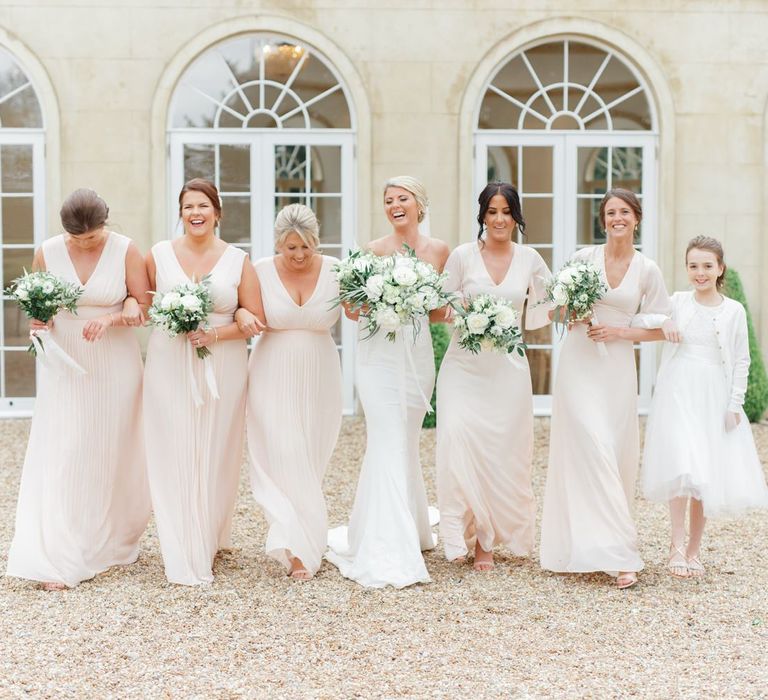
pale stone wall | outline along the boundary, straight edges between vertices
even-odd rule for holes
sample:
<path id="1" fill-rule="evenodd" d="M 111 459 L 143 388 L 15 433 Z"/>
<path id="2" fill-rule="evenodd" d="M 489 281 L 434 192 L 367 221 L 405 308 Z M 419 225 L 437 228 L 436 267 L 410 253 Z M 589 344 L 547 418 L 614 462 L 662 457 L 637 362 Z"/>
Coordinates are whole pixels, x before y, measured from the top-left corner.
<path id="1" fill-rule="evenodd" d="M 359 238 L 383 234 L 387 228 L 379 207 L 381 182 L 392 174 L 409 173 L 424 179 L 432 197 L 432 232 L 453 243 L 471 236 L 471 126 L 465 96 L 480 64 L 497 47 L 516 49 L 510 38 L 540 25 L 562 33 L 577 25 L 594 28 L 594 36 L 633 57 L 627 47 L 637 47 L 655 74 L 646 76 L 655 95 L 667 96 L 669 119 L 663 122 L 660 141 L 659 259 L 672 287 L 685 285 L 680 254 L 690 236 L 707 232 L 723 239 L 730 264 L 740 271 L 762 332 L 763 347 L 768 347 L 768 275 L 759 274 L 768 264 L 768 245 L 765 240 L 768 103 L 768 4 L 763 0 L 574 0 L 570 3 L 547 0 L 388 0 L 134 0 L 1 0 L 0 5 L 0 39 L 22 44 L 52 84 L 59 127 L 50 131 L 50 165 L 59 171 L 49 177 L 49 221 L 55 232 L 59 196 L 83 184 L 95 187 L 111 204 L 113 221 L 144 248 L 166 235 L 165 146 L 157 101 L 169 66 L 213 26 L 270 26 L 270 18 L 289 20 L 327 38 L 348 60 L 348 76 L 365 91 L 365 110 L 359 112 L 361 140 L 358 150 Z"/>

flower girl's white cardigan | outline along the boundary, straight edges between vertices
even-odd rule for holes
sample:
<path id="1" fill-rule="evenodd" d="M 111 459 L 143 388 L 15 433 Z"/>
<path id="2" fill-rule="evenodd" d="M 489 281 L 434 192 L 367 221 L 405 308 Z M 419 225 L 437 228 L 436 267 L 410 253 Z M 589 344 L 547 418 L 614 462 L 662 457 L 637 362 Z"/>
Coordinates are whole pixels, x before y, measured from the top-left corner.
<path id="1" fill-rule="evenodd" d="M 728 411 L 737 413 L 741 412 L 747 386 L 748 373 L 750 362 L 746 313 L 742 304 L 728 297 L 724 297 L 722 309 L 712 316 L 720 350 L 722 368 L 728 385 L 731 389 Z M 675 292 L 671 297 L 672 317 L 683 337 L 687 326 L 693 318 L 697 308 L 693 291 Z M 665 343 L 658 377 L 662 376 L 680 347 L 679 343 Z M 649 328 L 659 327 L 658 319 L 651 315 L 638 314 L 631 325 Z"/>

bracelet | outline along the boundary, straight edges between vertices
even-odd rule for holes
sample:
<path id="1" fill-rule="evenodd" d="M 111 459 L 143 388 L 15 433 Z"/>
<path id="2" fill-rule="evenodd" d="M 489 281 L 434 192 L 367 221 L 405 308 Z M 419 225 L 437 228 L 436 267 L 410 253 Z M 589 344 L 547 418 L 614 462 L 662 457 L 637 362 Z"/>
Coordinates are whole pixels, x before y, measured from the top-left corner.
<path id="1" fill-rule="evenodd" d="M 214 333 L 215 337 L 215 343 L 218 343 L 219 337 L 218 338 L 218 333 L 216 327 L 213 327 L 212 329 Z"/>

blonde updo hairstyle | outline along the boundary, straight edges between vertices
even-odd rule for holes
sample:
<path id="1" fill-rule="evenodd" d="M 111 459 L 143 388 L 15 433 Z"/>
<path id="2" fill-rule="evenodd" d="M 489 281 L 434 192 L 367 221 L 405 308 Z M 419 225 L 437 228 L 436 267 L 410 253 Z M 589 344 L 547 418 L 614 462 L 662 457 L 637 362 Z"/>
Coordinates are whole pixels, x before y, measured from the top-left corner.
<path id="1" fill-rule="evenodd" d="M 280 248 L 291 233 L 296 233 L 305 245 L 314 250 L 318 249 L 320 245 L 319 232 L 319 223 L 315 214 L 307 205 L 293 203 L 282 208 L 275 219 L 275 245 L 276 249 Z"/>
<path id="2" fill-rule="evenodd" d="M 425 217 L 429 202 L 426 190 L 422 183 L 412 176 L 403 175 L 393 177 L 387 180 L 384 187 L 384 196 L 386 196 L 386 192 L 389 188 L 394 187 L 404 189 L 411 193 L 415 198 L 418 208 L 418 222 L 421 223 Z"/>

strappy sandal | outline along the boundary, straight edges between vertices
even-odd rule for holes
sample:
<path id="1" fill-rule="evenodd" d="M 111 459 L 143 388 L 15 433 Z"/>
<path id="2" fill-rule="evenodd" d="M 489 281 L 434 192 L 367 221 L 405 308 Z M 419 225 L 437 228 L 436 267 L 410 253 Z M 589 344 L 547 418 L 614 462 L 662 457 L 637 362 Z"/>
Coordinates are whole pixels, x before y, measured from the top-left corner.
<path id="1" fill-rule="evenodd" d="M 703 577 L 705 573 L 705 569 L 698 556 L 693 556 L 691 557 L 687 557 L 687 563 L 689 572 L 689 576 L 695 578 L 699 578 Z"/>
<path id="2" fill-rule="evenodd" d="M 635 585 L 638 581 L 638 577 L 636 572 L 622 572 L 617 576 L 616 583 L 617 588 L 621 590 L 630 588 Z"/>
<path id="3" fill-rule="evenodd" d="M 677 578 L 688 578 L 691 574 L 690 569 L 686 555 L 680 548 L 673 544 L 670 547 L 670 555 L 667 566 L 670 575 Z"/>

